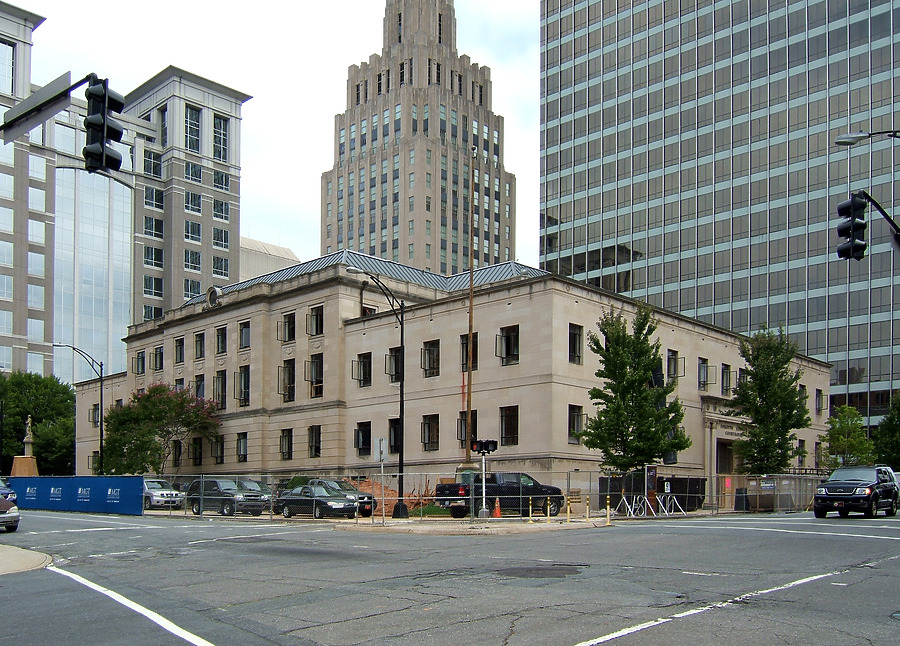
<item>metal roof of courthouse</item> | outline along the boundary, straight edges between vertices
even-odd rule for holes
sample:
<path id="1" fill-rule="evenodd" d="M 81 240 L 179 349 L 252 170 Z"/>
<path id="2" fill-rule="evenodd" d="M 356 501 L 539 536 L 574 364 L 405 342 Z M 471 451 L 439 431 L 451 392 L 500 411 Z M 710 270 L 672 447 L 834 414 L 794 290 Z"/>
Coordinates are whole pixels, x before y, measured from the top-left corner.
<path id="1" fill-rule="evenodd" d="M 352 266 L 379 276 L 417 284 L 446 292 L 451 292 L 469 288 L 469 275 L 468 271 L 450 276 L 445 276 L 411 267 L 395 262 L 351 250 L 341 250 L 324 256 L 231 285 L 219 286 L 223 294 L 234 293 L 259 284 L 275 284 L 337 265 Z M 549 272 L 524 265 L 514 261 L 510 261 L 476 269 L 473 273 L 473 282 L 476 287 L 516 277 L 536 277 L 549 275 Z M 205 301 L 205 294 L 187 300 L 185 306 Z"/>

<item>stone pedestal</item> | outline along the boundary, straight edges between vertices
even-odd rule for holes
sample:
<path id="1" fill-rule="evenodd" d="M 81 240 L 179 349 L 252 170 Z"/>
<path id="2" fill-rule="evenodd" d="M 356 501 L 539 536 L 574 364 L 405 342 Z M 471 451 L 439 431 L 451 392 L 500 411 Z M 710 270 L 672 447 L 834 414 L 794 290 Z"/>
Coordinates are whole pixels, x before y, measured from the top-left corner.
<path id="1" fill-rule="evenodd" d="M 10 476 L 17 477 L 24 477 L 39 476 L 39 474 L 35 456 L 31 455 L 26 456 L 15 456 L 13 459 L 13 463 Z"/>

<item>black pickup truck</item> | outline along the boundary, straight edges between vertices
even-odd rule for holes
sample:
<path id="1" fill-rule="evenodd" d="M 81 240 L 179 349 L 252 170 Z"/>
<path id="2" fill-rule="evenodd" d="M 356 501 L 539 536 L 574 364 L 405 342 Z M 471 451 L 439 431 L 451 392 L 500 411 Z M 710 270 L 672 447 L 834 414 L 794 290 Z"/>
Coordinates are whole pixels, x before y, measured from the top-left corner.
<path id="1" fill-rule="evenodd" d="M 486 473 L 485 478 L 485 502 L 488 509 L 493 510 L 496 500 L 499 499 L 501 511 L 513 511 L 527 516 L 530 508 L 536 514 L 555 516 L 559 514 L 564 502 L 564 495 L 558 487 L 541 484 L 526 473 Z M 480 509 L 482 504 L 482 474 L 474 473 L 472 485 L 462 482 L 436 485 L 435 503 L 442 508 L 449 509 L 453 518 L 463 518 L 469 515 L 473 503 L 475 509 Z"/>

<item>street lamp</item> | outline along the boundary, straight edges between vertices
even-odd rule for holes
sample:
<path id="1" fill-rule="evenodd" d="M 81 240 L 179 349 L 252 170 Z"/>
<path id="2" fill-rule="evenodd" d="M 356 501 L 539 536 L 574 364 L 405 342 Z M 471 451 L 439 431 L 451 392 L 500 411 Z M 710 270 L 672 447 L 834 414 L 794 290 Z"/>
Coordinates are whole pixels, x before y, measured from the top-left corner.
<path id="1" fill-rule="evenodd" d="M 839 136 L 835 139 L 834 144 L 848 147 L 853 146 L 865 140 L 876 136 L 883 135 L 892 138 L 900 138 L 900 130 L 888 130 L 868 133 L 861 132 L 855 133 L 846 133 Z"/>
<path id="2" fill-rule="evenodd" d="M 352 266 L 347 266 L 347 272 L 351 274 L 363 274 L 369 277 L 376 285 L 387 300 L 392 312 L 399 323 L 400 331 L 400 353 L 399 370 L 400 374 L 399 389 L 399 426 L 398 449 L 398 500 L 393 509 L 392 518 L 409 518 L 408 508 L 404 501 L 404 457 L 405 429 L 404 420 L 405 398 L 405 302 L 397 297 L 387 285 L 374 273 Z"/>
<path id="3" fill-rule="evenodd" d="M 93 371 L 99 378 L 99 460 L 98 458 L 99 466 L 97 470 L 100 475 L 104 475 L 104 466 L 103 462 L 104 458 L 104 439 L 103 416 L 104 412 L 103 391 L 103 362 L 95 360 L 93 357 L 83 350 L 70 344 L 60 343 L 53 343 L 53 347 L 66 347 L 71 349 L 87 361 Z"/>

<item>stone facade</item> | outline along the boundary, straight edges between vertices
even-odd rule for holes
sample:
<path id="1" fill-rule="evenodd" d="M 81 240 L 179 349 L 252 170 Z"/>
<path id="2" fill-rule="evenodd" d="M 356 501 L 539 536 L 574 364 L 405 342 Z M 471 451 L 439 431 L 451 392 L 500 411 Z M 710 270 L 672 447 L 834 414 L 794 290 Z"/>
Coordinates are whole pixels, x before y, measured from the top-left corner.
<path id="1" fill-rule="evenodd" d="M 335 116 L 334 167 L 322 175 L 321 253 L 326 254 L 347 248 L 449 276 L 469 267 L 470 184 L 477 186 L 474 233 L 475 267 L 515 260 L 515 177 L 504 169 L 503 149 L 504 143 L 503 118 L 493 113 L 490 71 L 456 52 L 456 23 L 453 1 L 387 0 L 384 21 L 384 45 L 382 53 L 349 68 L 346 112 Z"/>
<path id="2" fill-rule="evenodd" d="M 398 318 L 371 277 L 346 271 L 352 266 L 377 277 L 404 305 L 406 354 L 404 457 L 406 472 L 449 473 L 466 457 L 465 443 L 458 438 L 458 420 L 465 417 L 464 339 L 468 329 L 468 274 L 448 278 L 346 250 L 210 293 L 158 319 L 131 327 L 127 337 L 130 370 L 107 379 L 109 404 L 154 383 L 176 384 L 221 402 L 222 447 L 200 444 L 199 455 L 184 446 L 178 473 L 268 473 L 286 477 L 300 473 L 347 472 L 377 468 L 379 437 L 387 445 L 386 470 L 396 469 L 398 436 L 390 431 L 398 416 L 398 385 L 386 356 L 401 343 Z M 593 409 L 587 390 L 596 385 L 597 361 L 586 342 L 601 315 L 615 309 L 630 318 L 637 302 L 512 262 L 474 271 L 474 331 L 477 337 L 472 384 L 476 437 L 501 441 L 491 460 L 495 469 L 560 471 L 596 469 L 599 457 L 570 435 Z M 678 456 L 677 470 L 702 476 L 735 471 L 728 449 L 741 429 L 735 419 L 724 417 L 722 407 L 743 366 L 737 334 L 658 309 L 655 313 L 665 366 L 679 382 L 675 394 L 686 408 L 683 425 L 694 444 Z M 826 429 L 829 366 L 798 356 L 809 401 L 811 428 L 797 432 L 810 454 L 803 466 L 814 466 L 815 439 Z M 84 456 L 97 449 L 97 428 L 87 428 L 77 439 L 79 473 L 88 463 Z M 78 385 L 78 410 L 89 410 L 97 401 L 96 381 Z"/>

